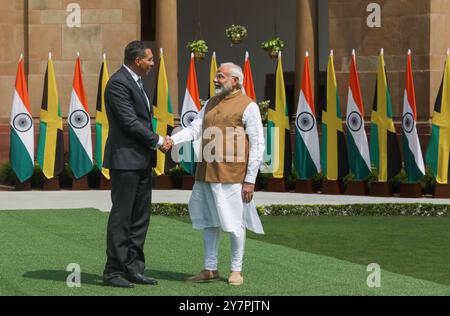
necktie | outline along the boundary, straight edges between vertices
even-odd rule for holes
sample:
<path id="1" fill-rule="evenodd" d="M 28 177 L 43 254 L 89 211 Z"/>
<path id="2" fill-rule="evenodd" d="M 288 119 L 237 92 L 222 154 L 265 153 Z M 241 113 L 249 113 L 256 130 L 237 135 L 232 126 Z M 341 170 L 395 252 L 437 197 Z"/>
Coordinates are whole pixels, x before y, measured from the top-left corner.
<path id="1" fill-rule="evenodd" d="M 145 100 L 146 100 L 147 106 L 149 109 L 149 103 L 147 102 L 149 102 L 144 89 L 142 80 L 141 79 L 140 77 L 137 81 L 139 85 L 141 92 L 143 95 Z"/>

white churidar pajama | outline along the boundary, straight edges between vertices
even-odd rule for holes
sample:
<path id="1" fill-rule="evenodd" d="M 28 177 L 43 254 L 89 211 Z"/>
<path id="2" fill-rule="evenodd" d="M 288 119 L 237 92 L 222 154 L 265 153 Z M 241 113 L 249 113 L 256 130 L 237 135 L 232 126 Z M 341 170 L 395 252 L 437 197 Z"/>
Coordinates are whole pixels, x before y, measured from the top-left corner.
<path id="1" fill-rule="evenodd" d="M 189 212 L 194 229 L 204 230 L 205 264 L 205 270 L 217 270 L 217 261 L 220 233 L 220 229 L 230 233 L 231 243 L 231 271 L 241 271 L 245 244 L 245 228 L 259 234 L 265 234 L 253 200 L 248 204 L 243 203 L 242 196 L 242 183 L 231 184 L 211 183 L 196 181 L 193 188 L 189 203 Z M 247 172 L 244 182 L 255 183 L 257 174 L 263 159 L 265 144 L 264 133 L 258 104 L 251 102 L 245 110 L 242 119 L 249 142 L 249 152 Z M 172 136 L 174 145 L 201 139 L 205 105 L 190 126 Z"/>

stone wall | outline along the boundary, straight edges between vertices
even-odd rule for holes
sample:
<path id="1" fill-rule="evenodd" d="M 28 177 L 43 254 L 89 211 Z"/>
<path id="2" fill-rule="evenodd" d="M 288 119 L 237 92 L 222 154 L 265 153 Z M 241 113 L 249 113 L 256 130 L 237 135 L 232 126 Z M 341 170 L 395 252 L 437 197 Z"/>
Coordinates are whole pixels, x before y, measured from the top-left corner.
<path id="1" fill-rule="evenodd" d="M 433 112 L 433 108 L 442 78 L 447 49 L 450 47 L 450 33 L 447 31 L 450 30 L 450 0 L 431 0 L 431 11 L 430 20 L 431 24 L 430 35 L 430 98 L 430 116 Z"/>
<path id="2" fill-rule="evenodd" d="M 19 0 L 1 0 L 0 3 L 0 90 L 0 162 L 7 160 L 9 149 L 9 130 L 8 125 L 1 127 L 2 123 L 9 124 L 9 119 L 13 95 L 13 90 L 19 57 L 24 50 L 25 43 L 24 30 L 24 21 L 25 19 L 23 1 Z M 7 139 L 7 143 L 2 141 Z"/>
<path id="3" fill-rule="evenodd" d="M 18 59 L 21 52 L 25 52 L 28 84 L 32 114 L 37 126 L 42 98 L 44 77 L 49 51 L 52 52 L 62 113 L 65 118 L 68 112 L 76 55 L 80 52 L 84 82 L 91 116 L 95 117 L 98 79 L 103 53 L 106 53 L 110 75 L 119 68 L 123 60 L 123 49 L 127 43 L 140 37 L 140 0 L 99 0 L 95 1 L 85 0 L 28 0 L 28 9 L 24 6 L 25 0 L 0 0 L 0 39 L 2 44 L 0 48 L 0 105 L 0 137 L 8 141 L 0 141 L 0 161 L 7 160 L 9 148 L 9 128 L 8 126 Z M 70 3 L 78 3 L 81 8 L 81 27 L 69 28 L 66 22 L 69 13 L 65 10 Z"/>
<path id="4" fill-rule="evenodd" d="M 380 48 L 384 48 L 387 73 L 392 100 L 393 111 L 396 121 L 400 120 L 403 109 L 403 97 L 405 85 L 406 58 L 408 49 L 412 49 L 413 55 L 413 68 L 416 90 L 416 95 L 418 111 L 418 120 L 424 123 L 428 123 L 430 116 L 430 110 L 436 96 L 433 79 L 430 82 L 430 33 L 435 33 L 432 37 L 442 33 L 430 28 L 430 2 L 439 2 L 447 7 L 450 1 L 414 0 L 385 0 L 381 1 L 351 0 L 329 0 L 329 43 L 335 54 L 335 63 L 343 113 L 347 113 L 346 110 L 351 52 L 354 47 L 357 51 L 357 62 L 360 75 L 366 118 L 370 118 L 374 95 L 378 58 Z M 381 7 L 381 28 L 368 28 L 366 21 L 370 13 L 365 10 L 370 3 L 378 3 Z M 437 27 L 438 23 L 449 23 L 449 19 L 443 19 L 439 14 L 434 18 L 432 13 L 431 19 Z M 443 58 L 439 55 L 436 70 L 442 72 L 443 66 Z M 431 47 L 431 51 L 436 50 L 441 52 L 440 48 Z M 440 7 L 436 6 L 436 11 L 440 12 Z"/>

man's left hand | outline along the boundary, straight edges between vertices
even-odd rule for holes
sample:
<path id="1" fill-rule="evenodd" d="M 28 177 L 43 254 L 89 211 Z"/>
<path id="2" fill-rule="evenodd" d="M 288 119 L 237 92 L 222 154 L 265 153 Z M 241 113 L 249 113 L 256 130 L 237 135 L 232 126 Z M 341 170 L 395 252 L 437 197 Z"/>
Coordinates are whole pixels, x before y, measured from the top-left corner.
<path id="1" fill-rule="evenodd" d="M 254 191 L 255 185 L 250 183 L 244 182 L 242 188 L 242 194 L 243 202 L 247 204 L 251 202 L 253 198 Z"/>

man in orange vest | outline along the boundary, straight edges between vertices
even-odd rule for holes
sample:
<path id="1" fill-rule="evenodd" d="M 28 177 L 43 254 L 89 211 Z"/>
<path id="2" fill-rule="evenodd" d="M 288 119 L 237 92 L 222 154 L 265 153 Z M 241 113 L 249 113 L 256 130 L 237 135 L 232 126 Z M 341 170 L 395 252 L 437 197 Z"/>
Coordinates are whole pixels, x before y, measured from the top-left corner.
<path id="1" fill-rule="evenodd" d="M 231 63 L 226 63 L 221 65 L 216 74 L 214 82 L 216 95 L 207 102 L 191 125 L 171 137 L 166 137 L 165 147 L 202 139 L 202 157 L 197 165 L 195 182 L 189 203 L 190 216 L 195 229 L 204 230 L 204 250 L 205 254 L 204 269 L 198 274 L 186 280 L 193 282 L 200 282 L 219 279 L 218 262 L 219 239 L 221 230 L 230 233 L 231 243 L 231 272 L 227 282 L 232 285 L 241 285 L 243 281 L 242 268 L 245 244 L 246 228 L 260 234 L 264 233 L 253 199 L 254 187 L 258 171 L 263 159 L 265 145 L 263 127 L 258 104 L 242 93 L 243 73 L 241 67 Z"/>

